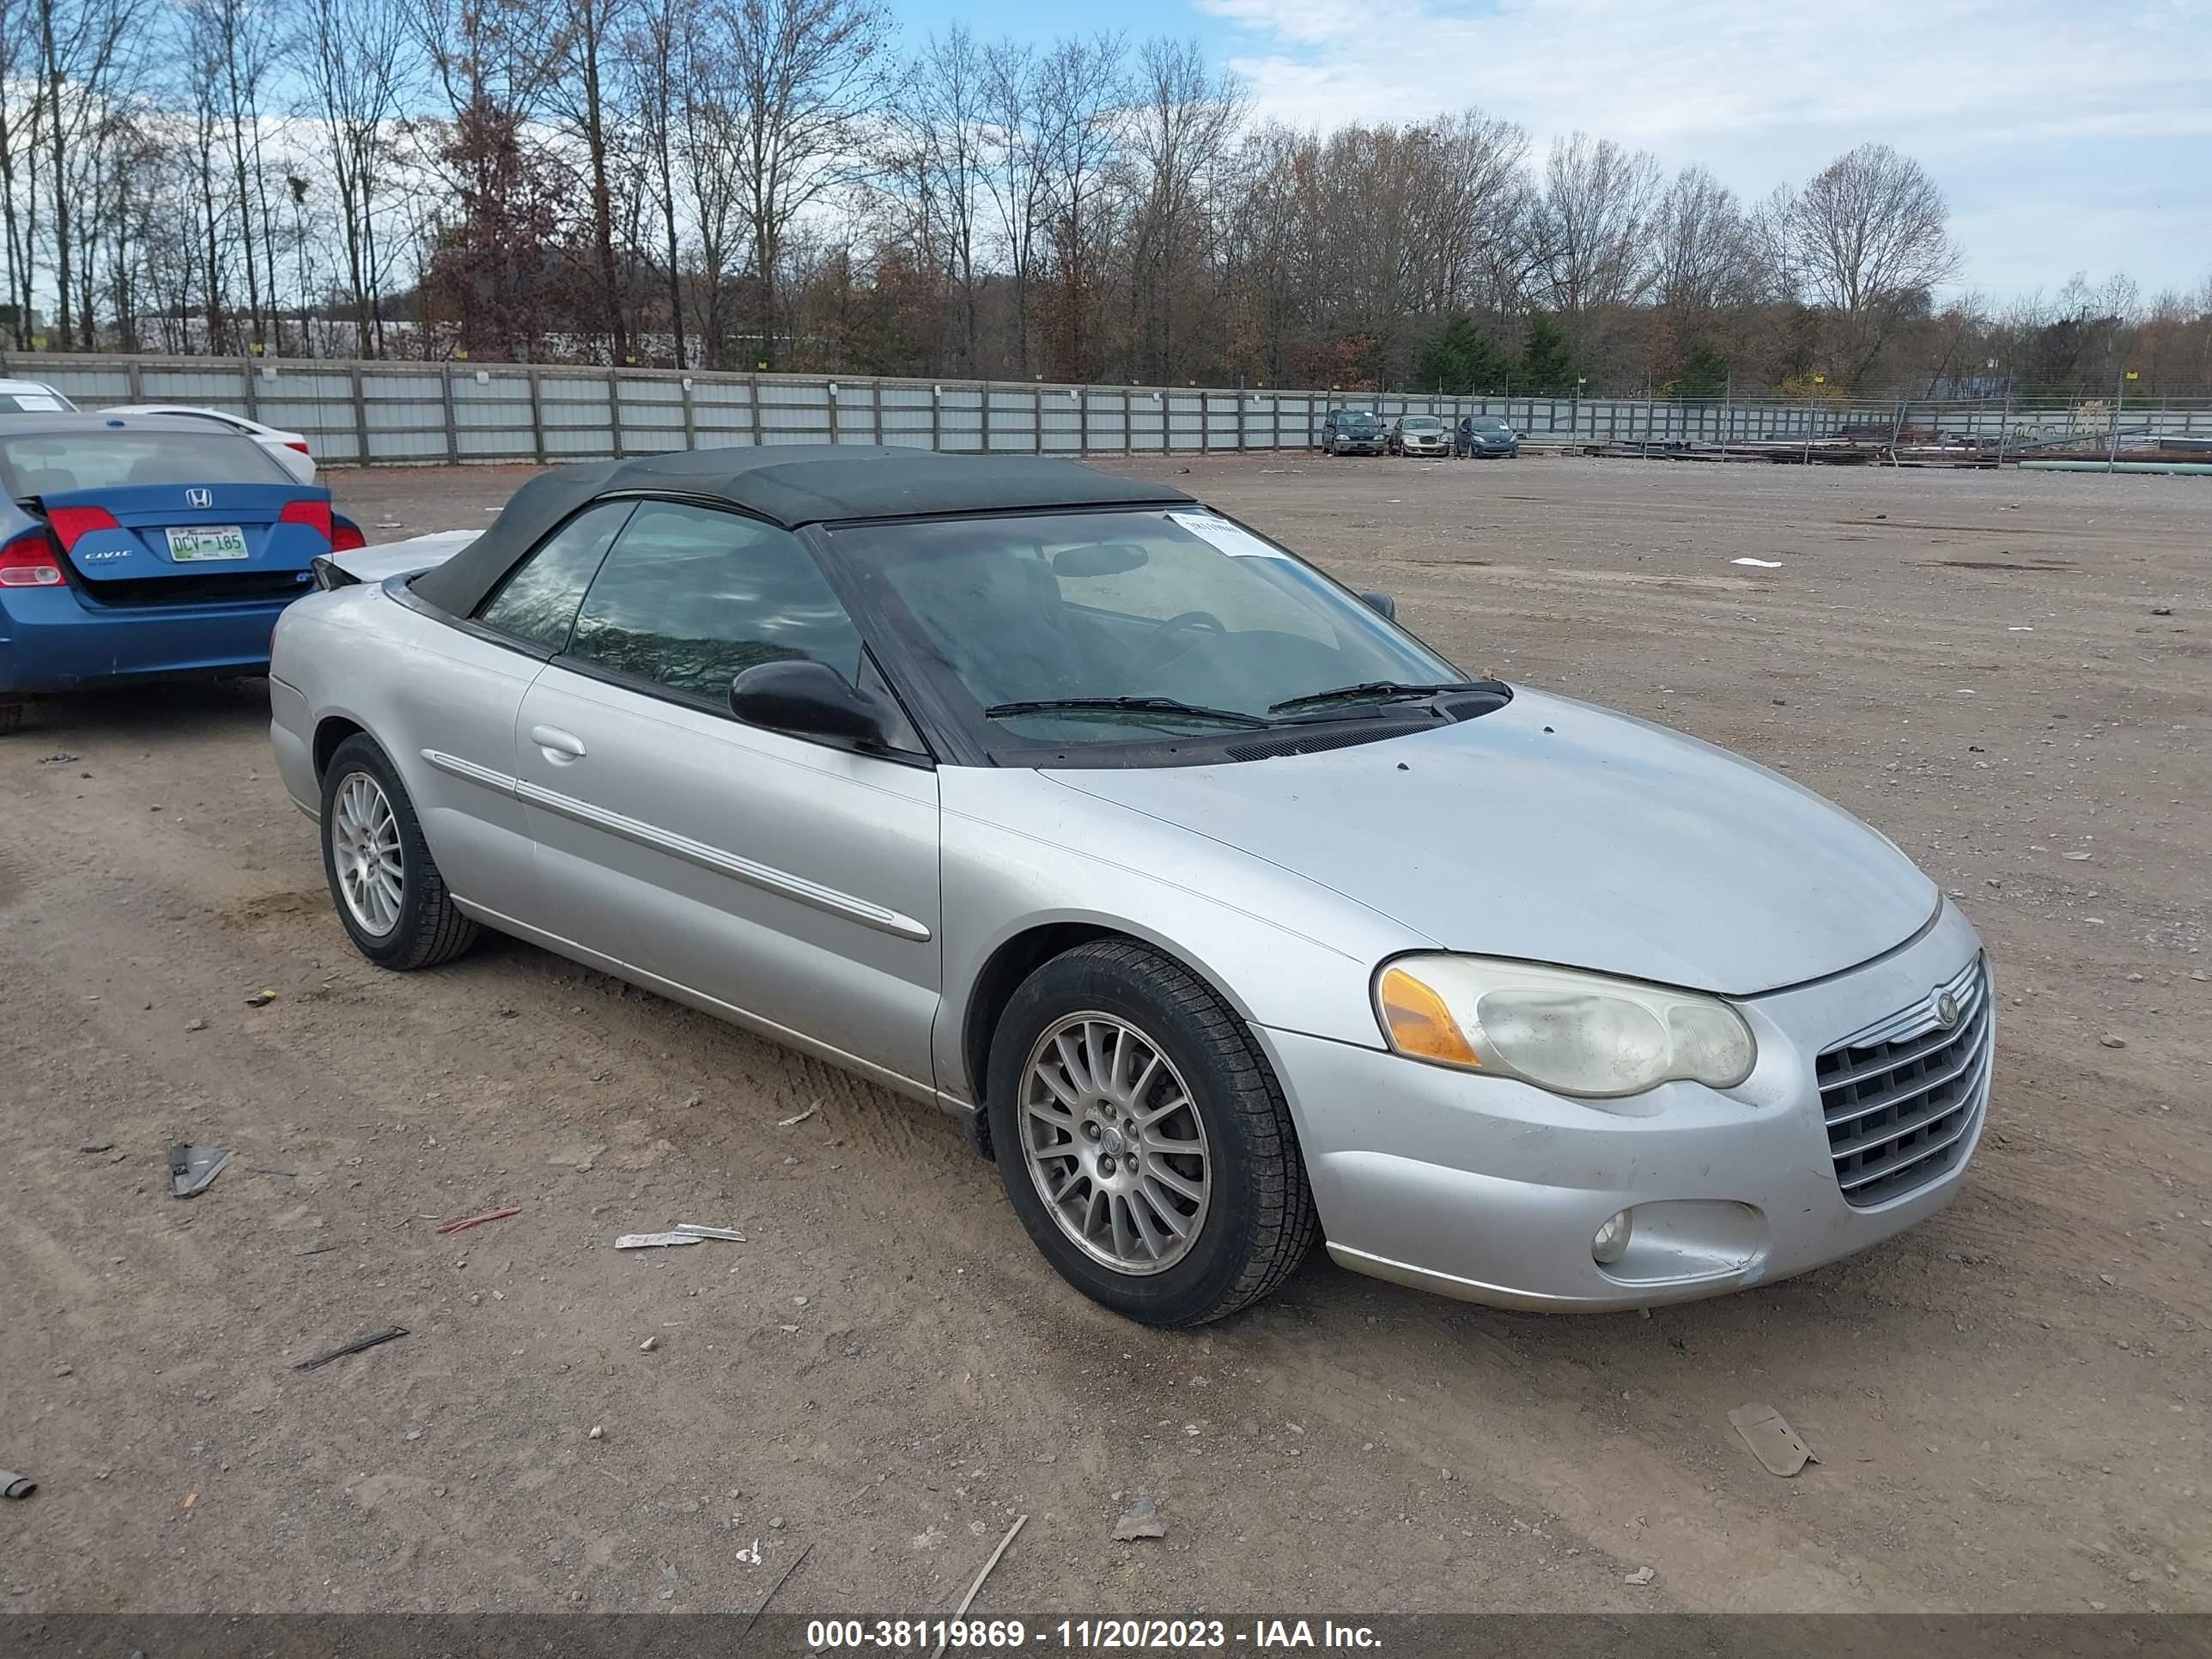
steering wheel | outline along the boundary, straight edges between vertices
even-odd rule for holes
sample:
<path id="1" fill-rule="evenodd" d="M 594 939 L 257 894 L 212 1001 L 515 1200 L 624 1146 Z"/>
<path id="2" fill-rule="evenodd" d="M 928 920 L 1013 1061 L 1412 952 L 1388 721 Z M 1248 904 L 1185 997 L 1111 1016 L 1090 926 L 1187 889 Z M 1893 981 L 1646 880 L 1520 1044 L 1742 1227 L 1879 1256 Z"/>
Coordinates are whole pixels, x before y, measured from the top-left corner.
<path id="1" fill-rule="evenodd" d="M 1184 611 L 1158 624 L 1131 672 L 1137 678 L 1165 665 L 1190 649 L 1188 643 L 1179 650 L 1170 650 L 1165 647 L 1178 635 L 1194 627 L 1206 627 L 1218 635 L 1226 635 L 1225 626 L 1210 612 L 1194 610 Z"/>

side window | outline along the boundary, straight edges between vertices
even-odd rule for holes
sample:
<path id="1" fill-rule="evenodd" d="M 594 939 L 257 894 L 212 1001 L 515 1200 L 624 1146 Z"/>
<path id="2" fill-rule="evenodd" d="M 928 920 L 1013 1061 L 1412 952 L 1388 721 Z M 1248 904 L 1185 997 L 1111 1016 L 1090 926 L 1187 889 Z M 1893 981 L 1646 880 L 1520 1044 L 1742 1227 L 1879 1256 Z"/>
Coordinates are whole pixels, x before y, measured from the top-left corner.
<path id="1" fill-rule="evenodd" d="M 630 501 L 597 505 L 572 519 L 530 553 L 479 608 L 477 619 L 486 626 L 557 653 L 565 647 L 580 602 L 605 556 L 636 506 Z"/>
<path id="2" fill-rule="evenodd" d="M 809 659 L 823 663 L 854 682 L 860 672 L 861 641 L 858 630 L 804 544 L 789 532 L 741 516 L 669 501 L 641 504 L 592 582 L 577 621 L 567 653 L 629 676 L 720 702 L 742 671 L 764 662 Z"/>

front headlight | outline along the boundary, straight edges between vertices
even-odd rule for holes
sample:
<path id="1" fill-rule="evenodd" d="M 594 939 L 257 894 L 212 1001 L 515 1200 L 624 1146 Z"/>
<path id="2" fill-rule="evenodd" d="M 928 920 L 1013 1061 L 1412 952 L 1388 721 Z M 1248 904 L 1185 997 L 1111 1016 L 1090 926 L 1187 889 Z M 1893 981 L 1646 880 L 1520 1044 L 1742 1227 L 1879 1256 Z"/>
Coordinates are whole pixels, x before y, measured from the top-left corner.
<path id="1" fill-rule="evenodd" d="M 1748 1077 L 1756 1058 L 1755 1042 L 1741 1016 L 1719 999 L 1575 970 L 1469 956 L 1437 954 L 1402 957 L 1383 965 L 1374 987 L 1377 1016 L 1391 1047 L 1399 1054 L 1442 1065 L 1512 1077 L 1560 1094 L 1601 1099 L 1638 1094 L 1671 1079 L 1697 1081 L 1715 1088 L 1731 1088 Z"/>

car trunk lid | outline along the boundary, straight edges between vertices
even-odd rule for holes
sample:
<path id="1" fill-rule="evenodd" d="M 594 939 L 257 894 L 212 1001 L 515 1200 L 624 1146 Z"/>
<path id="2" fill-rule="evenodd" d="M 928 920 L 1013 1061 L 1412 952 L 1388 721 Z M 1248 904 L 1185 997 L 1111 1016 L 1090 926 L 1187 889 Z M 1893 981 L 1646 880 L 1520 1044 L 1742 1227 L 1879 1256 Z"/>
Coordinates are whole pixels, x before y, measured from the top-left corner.
<path id="1" fill-rule="evenodd" d="M 225 597 L 250 598 L 302 590 L 311 582 L 311 561 L 331 551 L 329 491 L 295 484 L 232 483 L 205 485 L 125 485 L 45 494 L 37 501 L 74 572 L 96 600 L 131 603 L 176 603 Z"/>

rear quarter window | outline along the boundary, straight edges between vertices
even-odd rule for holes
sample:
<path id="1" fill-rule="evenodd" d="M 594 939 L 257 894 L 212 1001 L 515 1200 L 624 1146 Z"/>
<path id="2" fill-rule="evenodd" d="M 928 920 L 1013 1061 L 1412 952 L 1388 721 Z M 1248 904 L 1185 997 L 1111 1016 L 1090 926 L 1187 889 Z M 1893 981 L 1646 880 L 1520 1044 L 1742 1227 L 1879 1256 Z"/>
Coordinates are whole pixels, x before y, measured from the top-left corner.
<path id="1" fill-rule="evenodd" d="M 131 431 L 126 429 L 0 435 L 0 468 L 16 497 L 43 496 L 124 488 L 221 484 L 292 484 L 292 477 L 251 440 L 217 433 Z"/>

